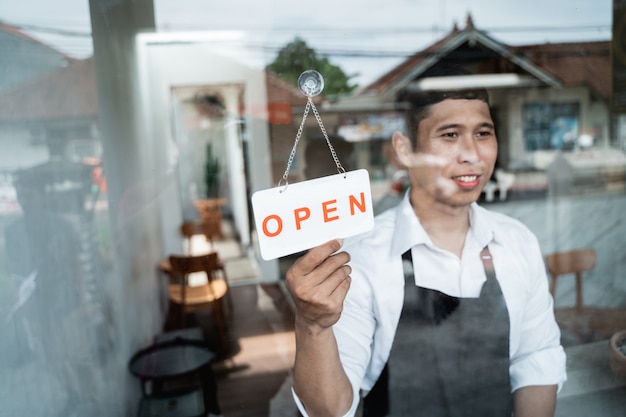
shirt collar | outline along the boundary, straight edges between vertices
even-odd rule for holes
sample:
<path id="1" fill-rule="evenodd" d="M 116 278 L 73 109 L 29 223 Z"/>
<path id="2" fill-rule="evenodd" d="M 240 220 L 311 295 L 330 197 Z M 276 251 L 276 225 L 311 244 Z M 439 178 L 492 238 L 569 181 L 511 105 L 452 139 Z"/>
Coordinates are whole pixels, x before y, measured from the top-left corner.
<path id="1" fill-rule="evenodd" d="M 393 210 L 395 210 L 395 225 L 391 247 L 391 257 L 400 256 L 413 247 L 419 244 L 432 244 L 432 241 L 418 220 L 409 199 L 410 193 L 408 189 L 402 200 Z M 494 229 L 492 221 L 487 215 L 487 211 L 476 203 L 472 203 L 470 207 L 470 232 L 476 243 L 482 247 L 487 246 L 492 240 L 496 240 Z"/>
<path id="2" fill-rule="evenodd" d="M 497 241 L 497 236 L 495 232 L 495 229 L 492 218 L 488 214 L 487 210 L 475 203 L 470 206 L 470 233 L 477 244 L 482 248 L 488 245 L 493 240 Z"/>
<path id="3" fill-rule="evenodd" d="M 391 256 L 400 256 L 414 246 L 423 243 L 431 243 L 431 240 L 419 222 L 409 199 L 410 193 L 410 188 L 405 194 L 403 199 L 395 208 L 395 225 L 391 248 Z"/>

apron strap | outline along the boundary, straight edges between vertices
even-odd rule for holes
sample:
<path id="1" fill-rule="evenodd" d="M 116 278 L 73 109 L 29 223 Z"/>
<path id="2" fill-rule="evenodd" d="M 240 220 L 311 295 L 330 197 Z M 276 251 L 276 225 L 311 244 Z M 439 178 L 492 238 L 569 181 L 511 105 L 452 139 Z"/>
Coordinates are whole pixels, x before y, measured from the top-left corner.
<path id="1" fill-rule="evenodd" d="M 487 278 L 495 278 L 495 270 L 493 264 L 493 259 L 488 247 L 489 246 L 485 246 L 481 252 L 480 256 Z"/>

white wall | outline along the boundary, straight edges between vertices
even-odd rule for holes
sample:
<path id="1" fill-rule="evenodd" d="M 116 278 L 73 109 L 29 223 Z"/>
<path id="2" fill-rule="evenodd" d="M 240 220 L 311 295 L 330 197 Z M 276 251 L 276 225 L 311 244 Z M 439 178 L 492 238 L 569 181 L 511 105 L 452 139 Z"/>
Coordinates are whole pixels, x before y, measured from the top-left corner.
<path id="1" fill-rule="evenodd" d="M 266 119 L 266 98 L 265 75 L 263 71 L 251 69 L 230 57 L 237 52 L 230 49 L 230 55 L 222 54 L 211 45 L 210 34 L 145 34 L 136 38 L 140 64 L 138 77 L 142 80 L 141 89 L 142 107 L 147 128 L 147 134 L 156 145 L 154 158 L 169 170 L 177 170 L 176 165 L 186 162 L 178 159 L 177 144 L 173 134 L 176 130 L 172 123 L 172 88 L 184 86 L 210 86 L 220 91 L 231 116 L 238 110 L 238 94 L 243 94 L 250 160 L 249 177 L 251 192 L 273 186 L 271 182 L 271 155 L 269 149 L 269 131 Z M 234 123 L 226 123 L 229 127 L 225 133 L 228 167 L 230 205 L 233 212 L 236 227 L 243 245 L 251 244 L 248 220 L 248 196 L 245 181 L 241 138 Z M 165 253 L 174 249 L 179 239 L 178 228 L 182 219 L 181 215 L 177 217 L 161 218 Z M 262 280 L 271 282 L 279 279 L 277 261 L 263 261 L 259 259 Z M 173 190 L 167 190 L 172 200 L 180 204 L 180 192 L 175 189 L 180 185 L 173 185 Z M 162 204 L 170 204 L 163 199 Z"/>

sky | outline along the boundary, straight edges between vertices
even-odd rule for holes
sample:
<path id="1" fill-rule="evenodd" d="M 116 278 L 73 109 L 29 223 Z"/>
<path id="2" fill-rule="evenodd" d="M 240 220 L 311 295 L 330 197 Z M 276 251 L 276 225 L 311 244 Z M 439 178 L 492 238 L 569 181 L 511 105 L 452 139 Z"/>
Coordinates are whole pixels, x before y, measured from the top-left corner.
<path id="1" fill-rule="evenodd" d="M 271 62 L 280 48 L 298 36 L 319 53 L 327 55 L 332 64 L 338 65 L 360 85 L 365 85 L 391 69 L 408 55 L 424 48 L 447 34 L 455 24 L 464 28 L 468 12 L 472 16 L 475 26 L 501 42 L 512 45 L 552 42 L 607 40 L 611 38 L 612 9 L 613 0 L 339 0 L 296 1 L 286 0 L 154 0 L 156 26 L 158 31 L 244 30 L 245 35 L 240 41 L 249 47 L 254 55 L 246 64 L 262 67 Z M 0 0 L 0 21 L 21 27 L 32 36 L 76 58 L 86 58 L 92 54 L 88 0 Z M 123 0 L 101 0 L 100 4 L 114 4 Z M 61 30 L 69 33 L 54 34 L 48 29 Z"/>

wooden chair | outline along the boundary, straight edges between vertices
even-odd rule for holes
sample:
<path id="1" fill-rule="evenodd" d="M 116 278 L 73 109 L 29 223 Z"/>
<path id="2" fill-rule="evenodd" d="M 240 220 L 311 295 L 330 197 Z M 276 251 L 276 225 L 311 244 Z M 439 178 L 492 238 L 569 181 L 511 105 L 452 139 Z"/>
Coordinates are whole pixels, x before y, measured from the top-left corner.
<path id="1" fill-rule="evenodd" d="M 226 203 L 224 199 L 200 199 L 194 202 L 200 216 L 200 223 L 205 224 L 207 238 L 212 244 L 214 239 L 222 239 L 224 235 L 222 227 L 222 219 L 221 206 Z"/>
<path id="2" fill-rule="evenodd" d="M 193 236 L 204 235 L 211 248 L 214 249 L 214 241 L 222 237 L 221 227 L 219 228 L 213 223 L 208 223 L 189 221 L 185 221 L 180 227 L 180 233 L 186 241 L 187 253 L 192 254 L 194 253 L 192 245 Z"/>
<path id="3" fill-rule="evenodd" d="M 195 253 L 192 246 L 193 236 L 204 235 L 209 243 L 210 243 L 211 251 L 217 255 L 217 264 L 216 269 L 221 272 L 223 278 L 228 286 L 229 282 L 225 266 L 218 253 L 214 251 L 213 239 L 218 237 L 218 232 L 221 233 L 221 229 L 217 230 L 214 225 L 207 224 L 199 222 L 187 221 L 181 225 L 180 230 L 181 235 L 183 236 L 186 242 L 186 253 L 189 255 L 195 255 Z M 229 310 L 232 314 L 234 307 L 230 291 L 227 294 Z"/>
<path id="4" fill-rule="evenodd" d="M 169 301 L 179 309 L 179 323 L 181 328 L 185 327 L 187 314 L 200 310 L 210 308 L 212 312 L 218 332 L 221 345 L 225 352 L 228 348 L 227 323 L 223 301 L 229 290 L 226 280 L 217 277 L 216 272 L 219 271 L 217 253 L 214 252 L 202 255 L 169 255 L 169 265 L 161 265 L 170 278 L 170 282 L 168 286 Z M 193 286 L 189 285 L 189 274 L 205 272 L 208 280 L 205 284 Z"/>
<path id="5" fill-rule="evenodd" d="M 555 297 L 557 280 L 560 275 L 575 274 L 576 278 L 576 309 L 582 309 L 583 305 L 582 273 L 588 271 L 594 267 L 596 262 L 596 254 L 594 250 L 590 248 L 581 249 L 562 252 L 553 253 L 547 256 L 547 268 L 552 277 L 552 281 L 550 291 L 553 297 Z"/>

